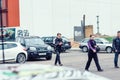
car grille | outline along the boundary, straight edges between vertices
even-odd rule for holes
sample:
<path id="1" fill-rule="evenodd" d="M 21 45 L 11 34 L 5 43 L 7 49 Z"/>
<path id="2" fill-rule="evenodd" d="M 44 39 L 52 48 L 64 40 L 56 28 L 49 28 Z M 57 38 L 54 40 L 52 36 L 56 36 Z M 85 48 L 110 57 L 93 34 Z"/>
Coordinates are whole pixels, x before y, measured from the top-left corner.
<path id="1" fill-rule="evenodd" d="M 45 47 L 41 47 L 36 49 L 39 51 L 47 51 L 47 48 Z"/>

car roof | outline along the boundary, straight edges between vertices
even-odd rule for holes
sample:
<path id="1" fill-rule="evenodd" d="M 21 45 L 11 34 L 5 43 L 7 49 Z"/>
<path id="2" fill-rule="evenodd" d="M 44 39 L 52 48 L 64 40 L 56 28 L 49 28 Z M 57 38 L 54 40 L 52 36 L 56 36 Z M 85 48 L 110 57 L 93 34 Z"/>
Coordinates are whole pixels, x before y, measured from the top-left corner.
<path id="1" fill-rule="evenodd" d="M 2 43 L 12 43 L 18 44 L 20 43 L 16 42 L 6 41 Z M 2 42 L 0 42 L 1 45 Z"/>
<path id="2" fill-rule="evenodd" d="M 58 36 L 45 36 L 40 38 L 47 38 L 51 37 L 56 38 Z M 62 36 L 62 38 L 67 38 L 64 36 Z"/>
<path id="3" fill-rule="evenodd" d="M 42 38 L 54 37 L 57 37 L 55 36 L 45 36 L 43 37 Z"/>
<path id="4" fill-rule="evenodd" d="M 23 37 L 15 37 L 18 38 L 22 38 L 26 39 L 35 38 L 41 38 L 38 36 L 27 36 Z"/>
<path id="5" fill-rule="evenodd" d="M 100 37 L 99 37 L 95 37 L 95 39 L 105 39 Z M 89 38 L 83 38 L 86 39 L 91 39 Z"/>
<path id="6" fill-rule="evenodd" d="M 104 41 L 110 42 L 104 38 L 98 37 L 93 38 L 96 40 L 97 39 Z M 88 40 L 91 38 L 85 38 L 80 41 Z"/>

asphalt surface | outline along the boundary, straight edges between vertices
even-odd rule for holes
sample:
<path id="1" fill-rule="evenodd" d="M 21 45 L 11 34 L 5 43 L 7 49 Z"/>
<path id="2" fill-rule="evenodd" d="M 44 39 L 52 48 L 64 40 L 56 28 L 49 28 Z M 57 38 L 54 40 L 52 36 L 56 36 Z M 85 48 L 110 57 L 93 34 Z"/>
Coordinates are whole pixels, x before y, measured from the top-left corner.
<path id="1" fill-rule="evenodd" d="M 98 56 L 100 64 L 103 70 L 104 68 L 104 71 L 102 72 L 98 72 L 96 67 L 94 61 L 92 61 L 89 71 L 95 74 L 108 78 L 112 80 L 120 80 L 120 67 L 119 69 L 115 69 L 114 66 L 113 61 L 114 57 L 114 53 L 109 53 L 102 52 L 98 53 Z M 73 49 L 71 50 L 70 50 L 64 53 L 61 53 L 61 61 L 63 65 L 63 66 L 77 69 L 81 71 L 84 71 L 84 68 L 86 64 L 87 60 L 87 53 L 84 53 L 82 52 L 78 49 Z M 24 64 L 41 64 L 50 65 L 54 65 L 55 57 L 57 55 L 53 54 L 52 60 L 47 60 L 43 58 L 44 59 L 37 59 L 32 61 L 28 61 Z M 119 64 L 120 66 L 120 62 L 119 60 Z"/>
<path id="2" fill-rule="evenodd" d="M 102 68 L 103 69 L 105 70 L 102 72 L 98 72 L 96 67 L 94 63 L 94 61 L 92 61 L 89 71 L 93 73 L 113 80 L 120 80 L 120 67 L 119 69 L 115 69 L 114 66 L 113 61 L 114 57 L 114 53 L 110 53 L 100 52 L 99 54 L 98 52 L 99 61 Z M 63 66 L 70 67 L 77 69 L 81 71 L 84 71 L 84 68 L 86 64 L 87 60 L 87 53 L 85 53 L 81 52 L 78 48 L 77 50 L 70 50 L 64 53 L 61 53 L 61 59 Z M 33 61 L 29 61 L 24 64 L 33 64 L 31 63 L 41 64 L 54 65 L 55 58 L 55 54 L 53 54 L 53 56 L 52 60 L 48 61 L 44 59 L 38 59 Z M 120 62 L 119 63 L 120 65 Z"/>

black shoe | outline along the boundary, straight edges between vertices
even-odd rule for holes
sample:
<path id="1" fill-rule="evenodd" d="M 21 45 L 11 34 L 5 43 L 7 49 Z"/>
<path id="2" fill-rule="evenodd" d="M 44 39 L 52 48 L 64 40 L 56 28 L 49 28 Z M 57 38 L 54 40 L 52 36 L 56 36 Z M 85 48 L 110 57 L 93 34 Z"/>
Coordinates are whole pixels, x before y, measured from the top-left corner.
<path id="1" fill-rule="evenodd" d="M 57 66 L 57 64 L 53 64 L 56 66 Z"/>
<path id="2" fill-rule="evenodd" d="M 115 66 L 115 68 L 119 68 L 119 66 Z"/>
<path id="3" fill-rule="evenodd" d="M 85 69 L 85 71 L 90 71 L 87 69 Z"/>
<path id="4" fill-rule="evenodd" d="M 104 69 L 101 69 L 97 71 L 101 72 L 104 71 L 102 70 Z"/>
<path id="5" fill-rule="evenodd" d="M 61 66 L 63 66 L 63 64 L 58 64 Z"/>

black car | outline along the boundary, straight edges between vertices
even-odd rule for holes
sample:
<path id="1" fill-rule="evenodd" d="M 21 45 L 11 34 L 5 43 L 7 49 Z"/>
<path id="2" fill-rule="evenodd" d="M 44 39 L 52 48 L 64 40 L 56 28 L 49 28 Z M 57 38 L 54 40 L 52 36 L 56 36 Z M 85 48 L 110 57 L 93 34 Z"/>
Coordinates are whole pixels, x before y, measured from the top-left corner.
<path id="1" fill-rule="evenodd" d="M 44 41 L 39 37 L 17 37 L 16 40 L 18 42 L 22 44 L 20 45 L 24 45 L 22 46 L 26 47 L 28 55 L 28 60 L 34 59 L 37 58 L 46 58 L 47 60 L 51 60 L 52 56 L 52 51 L 53 53 L 52 49 L 53 51 L 52 47 L 44 43 Z"/>
<path id="2" fill-rule="evenodd" d="M 42 40 L 47 44 L 54 48 L 55 48 L 55 43 L 54 45 L 56 37 L 56 36 L 50 36 L 46 37 L 42 37 Z M 62 52 L 64 52 L 69 49 L 71 49 L 71 43 L 67 38 L 63 36 L 62 39 L 63 39 Z"/>

